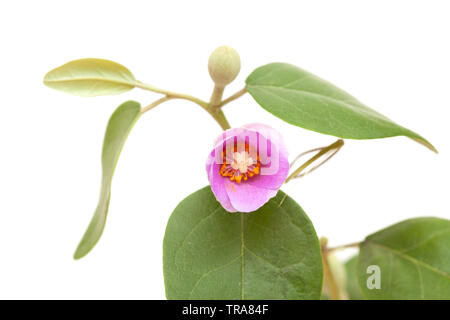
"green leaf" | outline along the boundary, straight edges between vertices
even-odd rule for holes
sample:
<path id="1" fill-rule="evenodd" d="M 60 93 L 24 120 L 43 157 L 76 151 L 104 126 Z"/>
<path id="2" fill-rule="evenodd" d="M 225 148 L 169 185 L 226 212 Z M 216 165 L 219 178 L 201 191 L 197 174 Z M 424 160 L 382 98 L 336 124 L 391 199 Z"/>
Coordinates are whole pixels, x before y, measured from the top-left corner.
<path id="1" fill-rule="evenodd" d="M 357 271 L 358 259 L 358 255 L 356 255 L 351 258 L 345 263 L 346 277 L 346 289 L 348 297 L 351 300 L 365 300 L 365 297 L 362 295 L 361 290 L 358 283 Z"/>
<path id="2" fill-rule="evenodd" d="M 369 108 L 347 93 L 314 75 L 292 65 L 283 63 L 272 63 L 258 68 L 251 73 L 246 81 L 246 89 L 262 107 L 277 117 L 293 125 L 321 133 L 349 139 L 371 139 L 398 136 L 407 136 L 436 152 L 435 148 L 421 136 L 399 125 L 377 112 Z"/>
<path id="3" fill-rule="evenodd" d="M 164 272 L 166 295 L 168 299 L 320 299 L 322 284 L 322 264 L 320 247 L 313 225 L 297 203 L 281 191 L 259 210 L 251 213 L 229 213 L 219 205 L 209 186 L 194 193 L 181 202 L 173 212 L 166 229 L 163 248 Z"/>
<path id="4" fill-rule="evenodd" d="M 44 79 L 44 84 L 51 88 L 79 96 L 84 96 L 89 97 L 94 96 L 119 94 L 135 88 L 136 81 L 132 73 L 125 67 L 117 63 L 108 60 L 88 58 L 89 59 L 81 59 L 69 62 L 47 73 Z"/>
<path id="5" fill-rule="evenodd" d="M 421 218 L 409 219 L 389 227 L 367 237 L 360 247 L 360 253 L 358 267 L 359 284 L 363 294 L 370 299 L 450 299 L 450 219 L 428 218 Z M 376 274 L 367 271 L 369 266 L 378 266 L 380 271 L 380 288 L 369 289 L 368 284 L 374 284 L 373 279 L 368 279 Z"/>
<path id="6" fill-rule="evenodd" d="M 87 230 L 82 238 L 74 255 L 74 259 L 79 259 L 86 255 L 95 245 L 102 235 L 106 220 L 110 200 L 111 186 L 112 179 L 117 162 L 125 142 L 130 132 L 140 115 L 141 108 L 139 103 L 132 101 L 127 101 L 118 107 L 112 115 L 109 121 L 104 138 L 102 154 L 102 166 L 103 170 L 100 197 L 96 210 Z"/>

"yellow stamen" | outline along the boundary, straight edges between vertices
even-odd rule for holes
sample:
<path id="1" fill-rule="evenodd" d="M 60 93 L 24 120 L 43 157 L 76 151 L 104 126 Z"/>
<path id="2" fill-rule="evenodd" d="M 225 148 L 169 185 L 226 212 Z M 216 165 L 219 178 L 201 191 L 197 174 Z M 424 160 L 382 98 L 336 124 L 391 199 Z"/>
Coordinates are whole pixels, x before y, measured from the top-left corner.
<path id="1" fill-rule="evenodd" d="M 224 177 L 229 177 L 231 181 L 236 181 L 234 182 L 240 183 L 247 180 L 255 175 L 259 174 L 261 164 L 258 155 L 256 160 L 252 158 L 249 154 L 247 145 L 246 147 L 246 151 L 238 152 L 235 151 L 232 155 L 233 155 L 232 162 L 227 164 L 224 156 L 224 162 L 221 167 L 219 173 Z"/>

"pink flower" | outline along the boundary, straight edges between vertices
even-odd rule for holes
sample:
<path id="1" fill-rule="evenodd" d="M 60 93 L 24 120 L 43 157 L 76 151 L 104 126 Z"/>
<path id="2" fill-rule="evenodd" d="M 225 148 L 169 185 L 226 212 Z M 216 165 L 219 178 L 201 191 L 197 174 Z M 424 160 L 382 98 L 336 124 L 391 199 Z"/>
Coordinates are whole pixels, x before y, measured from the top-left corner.
<path id="1" fill-rule="evenodd" d="M 255 123 L 246 125 L 241 128 L 227 129 L 221 136 L 217 138 L 213 150 L 209 155 L 206 164 L 206 168 L 210 184 L 215 197 L 228 212 L 253 212 L 262 206 L 275 195 L 287 177 L 289 171 L 288 152 L 281 135 L 271 127 Z"/>

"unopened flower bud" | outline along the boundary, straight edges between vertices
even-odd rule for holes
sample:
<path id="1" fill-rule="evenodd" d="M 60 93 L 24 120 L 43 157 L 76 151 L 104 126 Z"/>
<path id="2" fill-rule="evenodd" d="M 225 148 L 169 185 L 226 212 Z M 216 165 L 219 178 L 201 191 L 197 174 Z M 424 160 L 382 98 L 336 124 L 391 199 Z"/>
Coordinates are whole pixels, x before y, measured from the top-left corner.
<path id="1" fill-rule="evenodd" d="M 238 74 L 240 70 L 240 59 L 239 55 L 233 48 L 226 46 L 221 46 L 214 50 L 210 56 L 208 63 L 208 67 L 210 75 L 216 86 L 223 87 L 230 83 L 235 79 Z"/>

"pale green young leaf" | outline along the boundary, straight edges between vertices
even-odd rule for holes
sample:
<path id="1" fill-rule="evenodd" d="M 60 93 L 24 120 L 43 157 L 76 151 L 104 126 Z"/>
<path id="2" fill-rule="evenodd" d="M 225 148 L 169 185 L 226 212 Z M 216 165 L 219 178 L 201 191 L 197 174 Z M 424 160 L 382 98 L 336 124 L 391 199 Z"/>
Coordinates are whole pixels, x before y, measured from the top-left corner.
<path id="1" fill-rule="evenodd" d="M 136 80 L 132 73 L 125 67 L 115 62 L 102 59 L 87 58 L 72 61 L 54 69 L 47 73 L 44 78 L 44 84 L 51 88 L 79 96 L 84 96 L 88 97 L 95 96 L 119 94 L 135 88 Z"/>
<path id="2" fill-rule="evenodd" d="M 75 259 L 79 259 L 86 255 L 95 245 L 101 237 L 105 224 L 110 200 L 111 186 L 112 179 L 116 165 L 125 142 L 130 132 L 140 115 L 141 109 L 139 103 L 132 101 L 127 101 L 118 107 L 114 112 L 110 118 L 106 131 L 103 144 L 102 157 L 102 170 L 103 168 L 100 196 L 96 210 L 87 230 L 79 244 L 74 256 Z"/>

